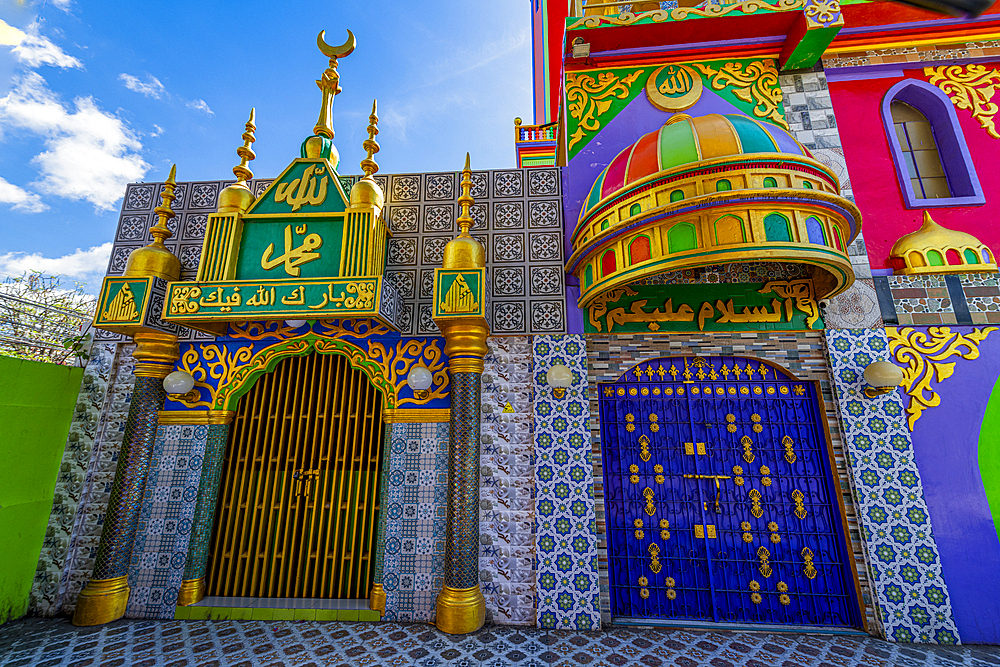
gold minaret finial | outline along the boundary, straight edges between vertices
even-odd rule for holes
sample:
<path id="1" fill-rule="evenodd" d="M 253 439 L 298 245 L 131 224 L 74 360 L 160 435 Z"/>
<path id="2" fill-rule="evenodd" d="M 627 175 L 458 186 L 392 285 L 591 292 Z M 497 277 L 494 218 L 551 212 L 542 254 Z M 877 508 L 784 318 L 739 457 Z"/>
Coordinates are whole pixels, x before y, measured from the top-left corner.
<path id="1" fill-rule="evenodd" d="M 248 166 L 249 162 L 255 159 L 256 156 L 250 145 L 255 142 L 255 108 L 252 108 L 242 136 L 244 143 L 241 147 L 237 149 L 237 153 L 241 160 L 240 164 L 233 168 L 233 172 L 238 180 L 238 184 L 244 184 L 255 176 Z"/>
<path id="2" fill-rule="evenodd" d="M 174 193 L 176 185 L 176 164 L 174 164 L 171 169 L 164 185 L 164 189 L 162 193 L 162 204 L 154 209 L 154 213 L 158 214 L 158 220 L 154 226 L 150 228 L 150 233 L 154 238 L 153 245 L 162 245 L 165 240 L 170 238 L 173 234 L 167 225 L 167 221 L 175 217 L 176 215 L 171 206 L 172 202 L 177 197 Z"/>
<path id="3" fill-rule="evenodd" d="M 327 44 L 324 40 L 325 31 L 321 31 L 317 38 L 317 44 L 321 52 L 329 58 L 329 64 L 322 76 L 316 83 L 322 92 L 323 99 L 320 113 L 317 123 L 313 129 L 313 133 L 330 139 L 334 139 L 333 120 L 333 107 L 334 97 L 342 91 L 339 85 L 340 76 L 337 70 L 338 64 L 338 59 L 350 55 L 356 47 L 356 41 L 352 32 L 348 30 L 348 40 L 341 46 L 333 47 Z"/>
<path id="4" fill-rule="evenodd" d="M 377 100 L 373 100 L 373 104 L 368 127 L 367 126 L 368 138 L 363 143 L 363 148 L 367 152 L 367 156 L 360 164 L 361 168 L 364 172 L 366 177 L 370 177 L 379 171 L 379 167 L 374 159 L 374 155 L 379 152 L 380 148 L 376 138 L 379 132 L 377 125 L 378 120 L 377 111 Z"/>
<path id="5" fill-rule="evenodd" d="M 172 210 L 171 203 L 175 199 L 176 175 L 176 165 L 173 165 L 165 182 L 162 194 L 162 204 L 153 210 L 158 216 L 158 221 L 149 229 L 153 240 L 150 244 L 133 252 L 129 257 L 124 274 L 128 277 L 143 277 L 154 276 L 170 281 L 178 280 L 180 273 L 180 261 L 163 243 L 173 235 L 166 222 L 175 217 L 176 213 Z"/>
<path id="6" fill-rule="evenodd" d="M 467 152 L 465 164 L 462 174 L 461 187 L 462 193 L 458 200 L 461 210 L 457 222 L 460 230 L 459 237 L 465 237 L 471 236 L 469 232 L 474 222 L 470 213 L 470 207 L 475 202 L 471 194 L 472 181 L 471 179 L 470 154 Z"/>

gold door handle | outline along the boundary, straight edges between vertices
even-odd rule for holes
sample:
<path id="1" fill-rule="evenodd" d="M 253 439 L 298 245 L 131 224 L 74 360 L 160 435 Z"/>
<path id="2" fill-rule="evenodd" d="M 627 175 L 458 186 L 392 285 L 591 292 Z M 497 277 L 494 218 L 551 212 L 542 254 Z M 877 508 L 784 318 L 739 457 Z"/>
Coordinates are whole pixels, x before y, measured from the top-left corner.
<path id="1" fill-rule="evenodd" d="M 720 496 L 721 490 L 720 480 L 725 479 L 731 479 L 731 476 L 721 475 L 711 475 L 685 474 L 681 476 L 686 479 L 711 479 L 715 481 L 716 490 L 716 494 L 714 502 L 714 510 L 716 514 L 721 514 Z M 707 511 L 707 502 L 705 508 Z"/>

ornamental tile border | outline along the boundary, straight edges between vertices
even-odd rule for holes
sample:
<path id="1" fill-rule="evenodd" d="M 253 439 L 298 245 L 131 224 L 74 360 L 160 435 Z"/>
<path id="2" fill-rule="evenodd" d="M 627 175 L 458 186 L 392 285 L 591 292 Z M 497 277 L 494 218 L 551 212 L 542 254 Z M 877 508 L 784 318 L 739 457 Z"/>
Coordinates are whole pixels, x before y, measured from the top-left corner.
<path id="1" fill-rule="evenodd" d="M 152 453 L 129 570 L 129 583 L 131 590 L 125 614 L 127 618 L 173 619 L 187 556 L 193 518 L 198 495 L 208 431 L 207 425 L 170 425 L 159 427 Z"/>
<path id="2" fill-rule="evenodd" d="M 586 339 L 581 335 L 546 335 L 532 338 L 535 433 L 535 456 L 538 593 L 538 627 L 597 631 L 601 626 L 600 597 L 591 441 Z M 562 399 L 555 398 L 546 380 L 546 372 L 558 362 L 567 365 L 574 374 L 574 382 Z"/>
<path id="3" fill-rule="evenodd" d="M 828 349 L 864 536 L 868 544 L 873 587 L 876 592 L 886 636 L 890 641 L 948 644 L 959 643 L 959 637 L 946 584 L 909 432 L 906 425 L 903 401 L 897 391 L 871 400 L 863 395 L 863 371 L 870 362 L 889 359 L 888 339 L 884 330 L 857 329 L 828 331 Z"/>
<path id="4" fill-rule="evenodd" d="M 497 624 L 534 626 L 536 622 L 536 549 L 534 500 L 535 490 L 533 444 L 533 401 L 531 379 L 532 363 L 531 342 L 528 336 L 489 337 L 481 391 L 480 572 L 480 582 L 486 602 L 487 620 Z"/>
<path id="5" fill-rule="evenodd" d="M 447 517 L 446 497 L 448 474 L 449 423 L 395 423 L 392 427 L 388 442 L 383 445 L 390 447 L 388 482 L 382 501 L 386 514 L 382 581 L 386 596 L 385 621 L 417 621 L 434 622 L 436 596 L 443 585 L 444 571 L 445 533 Z"/>
<path id="6" fill-rule="evenodd" d="M 30 595 L 29 610 L 30 614 L 48 616 L 58 612 L 57 600 L 62 571 L 69 549 L 75 521 L 91 456 L 101 423 L 101 418 L 112 379 L 116 344 L 96 344 L 92 347 L 77 400 L 55 486 L 53 503 Z"/>

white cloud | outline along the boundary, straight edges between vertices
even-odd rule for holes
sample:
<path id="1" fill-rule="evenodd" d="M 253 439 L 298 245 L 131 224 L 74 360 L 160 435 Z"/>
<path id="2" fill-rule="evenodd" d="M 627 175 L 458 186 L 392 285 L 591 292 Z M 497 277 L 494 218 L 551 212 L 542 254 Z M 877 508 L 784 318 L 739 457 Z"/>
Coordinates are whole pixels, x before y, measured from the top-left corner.
<path id="1" fill-rule="evenodd" d="M 31 161 L 39 167 L 41 177 L 33 185 L 41 192 L 60 196 L 68 199 L 89 201 L 99 209 L 110 210 L 123 195 L 126 183 L 141 179 L 150 167 L 141 157 L 142 144 L 128 125 L 116 116 L 100 109 L 91 97 L 79 97 L 74 100 L 75 111 L 71 110 L 48 88 L 44 79 L 36 73 L 31 72 L 15 78 L 10 94 L 0 99 L 0 126 L 21 128 L 45 137 L 47 150 L 39 154 Z"/>
<path id="2" fill-rule="evenodd" d="M 102 278 L 106 271 L 113 243 L 108 242 L 88 249 L 78 249 L 74 252 L 60 257 L 46 257 L 38 253 L 28 254 L 21 252 L 10 252 L 0 255 L 0 276 L 18 276 L 29 270 L 36 270 L 45 274 L 66 276 L 78 282 L 86 282 L 93 290 L 99 288 Z"/>
<path id="3" fill-rule="evenodd" d="M 51 4 L 55 5 L 58 8 L 68 13 L 70 7 L 72 3 L 72 0 L 50 0 Z"/>
<path id="4" fill-rule="evenodd" d="M 28 26 L 27 31 L 23 31 L 6 23 L 0 18 L 0 45 L 13 46 L 12 52 L 19 61 L 31 67 L 37 67 L 44 64 L 65 68 L 83 68 L 83 64 L 76 58 L 67 54 L 63 50 L 48 39 L 40 34 L 38 22 L 34 22 Z"/>
<path id="5" fill-rule="evenodd" d="M 142 82 L 136 77 L 126 73 L 121 73 L 119 78 L 129 90 L 140 93 L 148 97 L 152 97 L 159 100 L 166 92 L 165 88 L 159 80 L 151 75 L 147 75 L 147 82 Z"/>
<path id="6" fill-rule="evenodd" d="M 153 124 L 153 129 L 150 133 L 150 137 L 158 137 L 164 134 L 165 130 L 157 124 Z"/>
<path id="7" fill-rule="evenodd" d="M 207 103 L 203 99 L 199 99 L 187 103 L 187 106 L 194 109 L 202 111 L 210 115 L 214 115 L 214 113 L 209 107 Z"/>
<path id="8" fill-rule="evenodd" d="M 48 206 L 43 203 L 37 194 L 29 192 L 18 186 L 9 182 L 0 176 L 0 203 L 10 204 L 14 210 L 32 213 L 36 213 L 48 209 Z"/>

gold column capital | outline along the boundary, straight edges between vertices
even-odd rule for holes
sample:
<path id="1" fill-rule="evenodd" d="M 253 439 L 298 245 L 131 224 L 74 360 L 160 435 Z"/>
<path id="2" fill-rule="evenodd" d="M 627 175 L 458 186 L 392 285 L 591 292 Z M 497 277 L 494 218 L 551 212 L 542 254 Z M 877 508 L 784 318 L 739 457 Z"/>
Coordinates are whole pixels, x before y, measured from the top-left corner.
<path id="1" fill-rule="evenodd" d="M 72 622 L 76 626 L 87 626 L 102 625 L 118 619 L 124 615 L 130 592 L 127 580 L 127 574 L 113 579 L 101 580 L 90 579 L 79 595 Z"/>
<path id="2" fill-rule="evenodd" d="M 476 631 L 483 627 L 485 620 L 485 600 L 479 585 L 470 588 L 458 589 L 447 586 L 443 587 L 437 598 L 436 605 L 436 619 L 435 624 L 437 628 L 450 634 L 464 634 Z"/>
<path id="3" fill-rule="evenodd" d="M 463 318 L 461 319 L 438 320 L 437 324 L 446 341 L 444 351 L 445 355 L 449 357 L 449 369 L 451 373 L 462 372 L 482 373 L 484 369 L 484 358 L 488 351 L 487 340 L 489 333 L 489 327 L 485 319 L 479 318 Z"/>
<path id="4" fill-rule="evenodd" d="M 381 583 L 375 583 L 372 587 L 369 598 L 369 609 L 379 611 L 381 616 L 385 616 L 386 598 L 387 596 Z"/>
<path id="5" fill-rule="evenodd" d="M 192 580 L 183 580 L 179 590 L 177 604 L 179 606 L 190 606 L 205 598 L 206 586 L 204 577 L 201 578 Z"/>
<path id="6" fill-rule="evenodd" d="M 141 377 L 165 378 L 173 369 L 173 365 L 179 357 L 178 339 L 176 335 L 157 332 L 143 332 L 134 334 L 134 340 L 137 346 L 132 356 L 136 359 L 135 375 Z"/>

